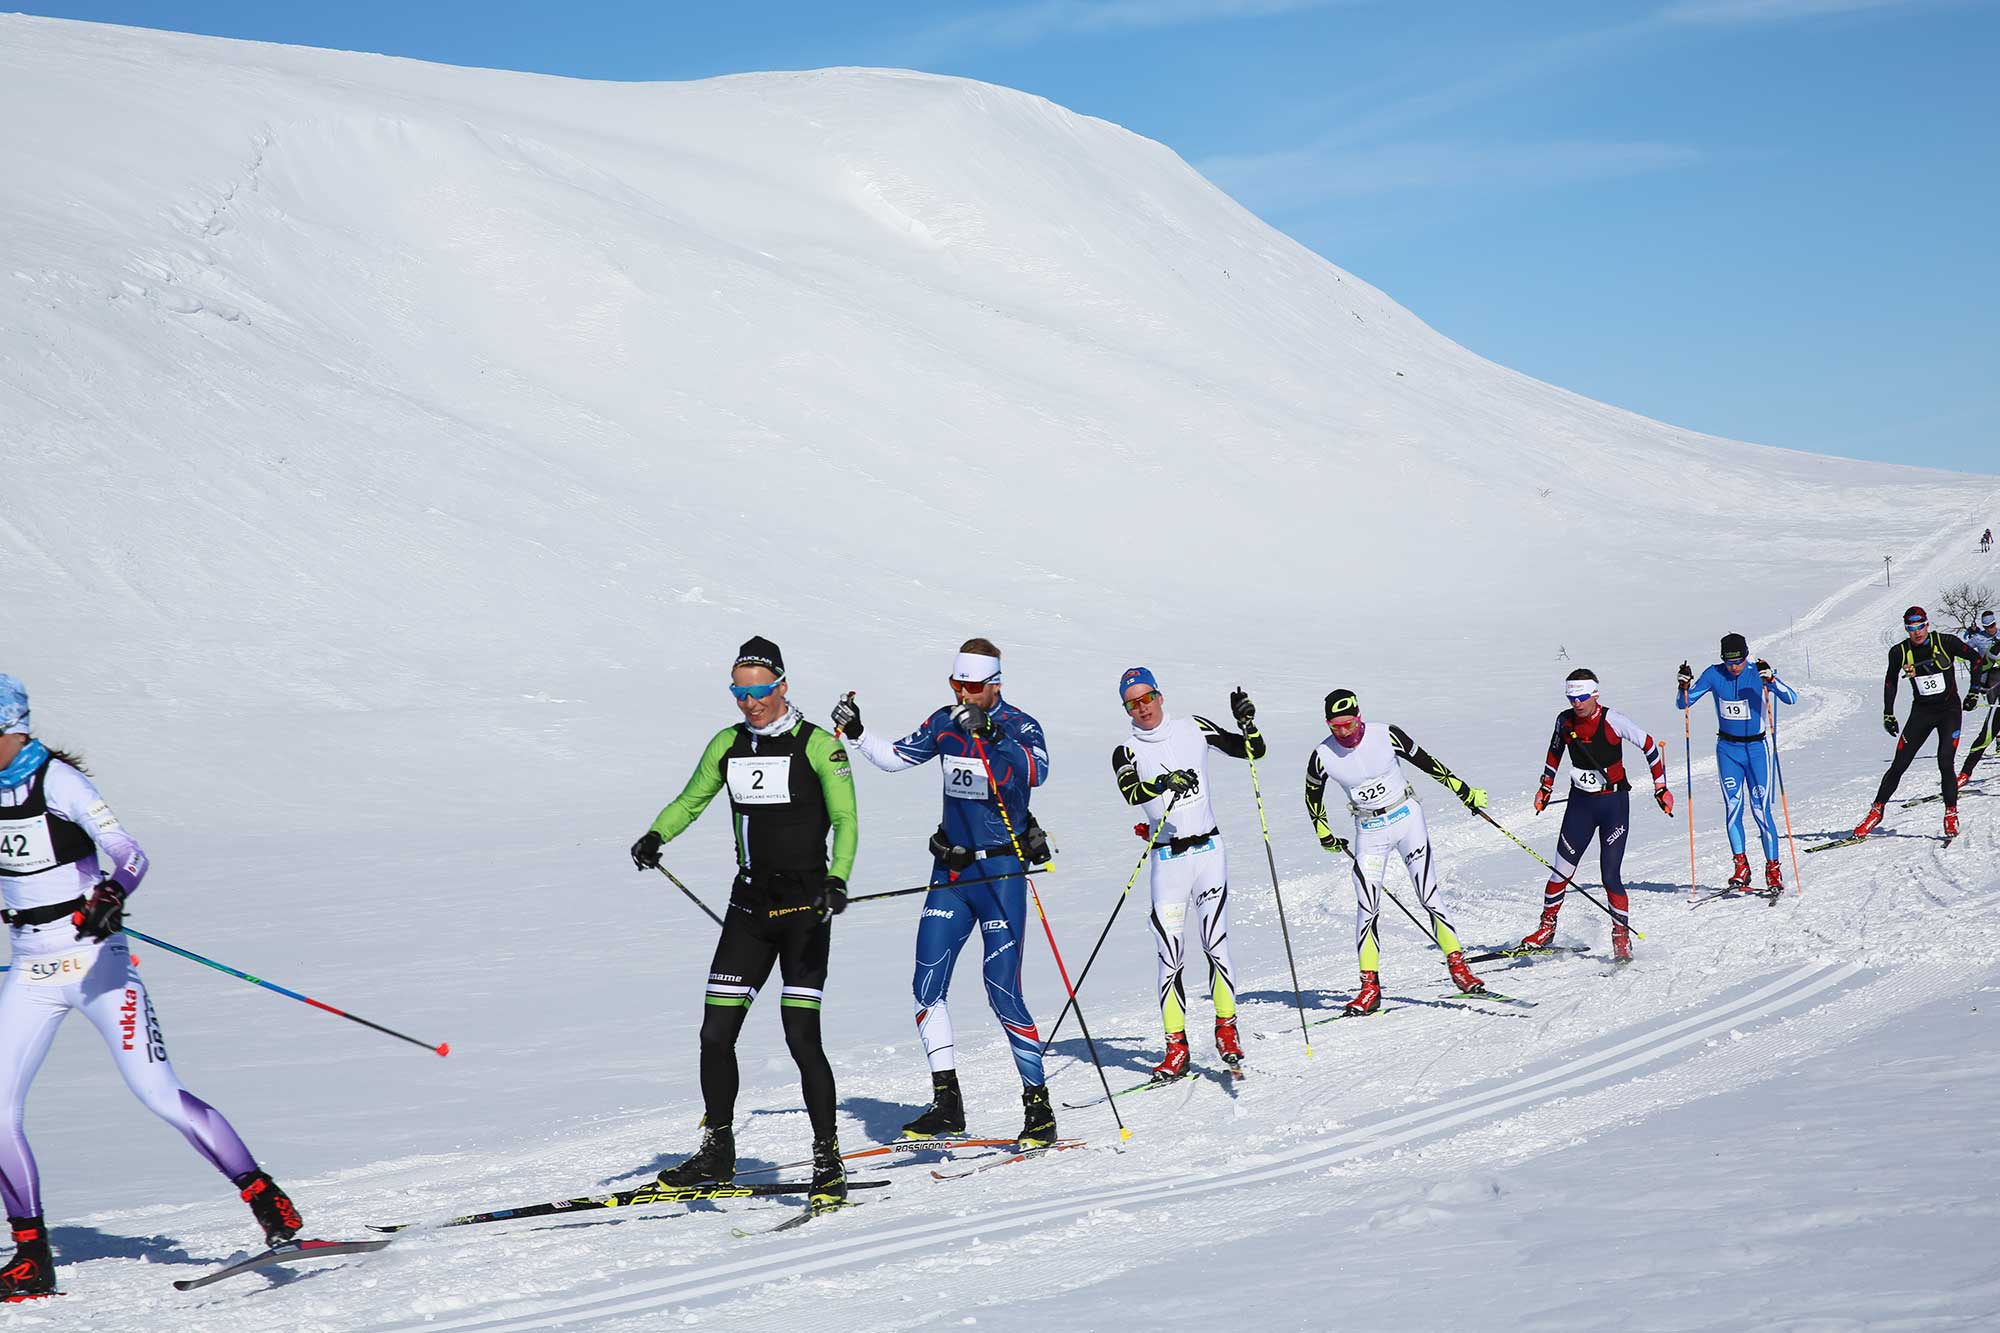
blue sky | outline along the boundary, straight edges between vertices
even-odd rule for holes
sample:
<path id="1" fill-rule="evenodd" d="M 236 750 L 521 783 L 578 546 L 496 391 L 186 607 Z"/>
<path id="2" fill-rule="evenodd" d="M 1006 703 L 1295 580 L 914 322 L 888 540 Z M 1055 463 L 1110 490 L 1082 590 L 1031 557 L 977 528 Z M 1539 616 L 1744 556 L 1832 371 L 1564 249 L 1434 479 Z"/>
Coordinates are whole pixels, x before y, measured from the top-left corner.
<path id="1" fill-rule="evenodd" d="M 2000 0 L 1540 0 L 1000 0 L 996 3 L 759 4 L 358 0 L 311 8 L 225 0 L 31 5 L 35 13 L 589 77 L 648 80 L 827 65 L 897 65 L 977 78 L 1031 91 L 1166 142 L 1252 209 L 1479 353 L 1538 377 L 1682 426 L 1799 449 L 2000 472 Z"/>

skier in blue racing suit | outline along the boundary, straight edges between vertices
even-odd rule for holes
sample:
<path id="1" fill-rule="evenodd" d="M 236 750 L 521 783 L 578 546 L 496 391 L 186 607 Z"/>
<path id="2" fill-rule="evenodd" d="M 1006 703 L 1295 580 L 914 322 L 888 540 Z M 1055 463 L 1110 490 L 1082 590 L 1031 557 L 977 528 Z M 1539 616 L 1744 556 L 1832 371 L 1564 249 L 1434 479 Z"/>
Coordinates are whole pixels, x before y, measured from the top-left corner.
<path id="1" fill-rule="evenodd" d="M 1684 709 L 1705 695 L 1713 696 L 1718 724 L 1716 755 L 1734 864 L 1728 887 L 1743 890 L 1752 882 L 1742 817 L 1747 803 L 1754 817 L 1765 858 L 1765 891 L 1776 894 L 1783 889 L 1766 745 L 1765 690 L 1785 704 L 1796 705 L 1797 695 L 1765 660 L 1757 659 L 1752 672 L 1746 638 L 1732 632 L 1721 639 L 1721 662 L 1706 668 L 1697 679 L 1686 662 L 1679 667 L 1677 706 Z"/>
<path id="2" fill-rule="evenodd" d="M 990 1005 L 1005 1031 L 1024 1085 L 1025 1124 L 1018 1141 L 1031 1147 L 1055 1139 L 1055 1124 L 1043 1073 L 1040 1038 L 1023 993 L 1022 974 L 1027 898 L 1026 871 L 1049 860 L 1047 838 L 1029 814 L 1029 792 L 1047 778 L 1049 759 L 1041 727 L 1031 716 L 1001 699 L 1001 653 L 988 639 L 974 638 L 962 645 L 949 680 L 956 702 L 936 710 L 913 732 L 896 742 L 866 731 L 851 692 L 833 709 L 833 723 L 874 766 L 893 773 L 937 759 L 943 782 L 942 820 L 929 845 L 935 862 L 918 927 L 913 986 L 917 1023 L 932 1075 L 933 1103 L 903 1130 L 913 1139 L 965 1134 L 965 1116 L 955 1068 L 954 1037 L 946 999 L 956 958 L 976 928 L 981 938 L 984 980 Z"/>

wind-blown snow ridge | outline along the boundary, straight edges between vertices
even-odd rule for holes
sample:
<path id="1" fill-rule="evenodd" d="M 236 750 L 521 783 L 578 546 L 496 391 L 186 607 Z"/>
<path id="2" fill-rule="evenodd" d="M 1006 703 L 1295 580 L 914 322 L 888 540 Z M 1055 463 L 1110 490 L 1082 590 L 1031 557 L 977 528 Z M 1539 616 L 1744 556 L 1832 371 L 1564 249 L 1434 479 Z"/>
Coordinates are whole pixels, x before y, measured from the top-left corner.
<path id="1" fill-rule="evenodd" d="M 753 632 L 779 639 L 809 717 L 856 688 L 872 726 L 901 730 L 936 705 L 951 648 L 973 633 L 1004 645 L 1009 696 L 1044 721 L 1055 763 L 1034 807 L 1064 851 L 1040 889 L 1065 950 L 1086 950 L 1138 853 L 1104 759 L 1125 730 L 1112 690 L 1121 667 L 1150 663 L 1175 711 L 1216 713 L 1234 683 L 1252 690 L 1274 753 L 1259 771 L 1308 1006 L 1333 1009 L 1354 981 L 1349 888 L 1304 831 L 1295 783 L 1336 683 L 1494 793 L 1495 815 L 1541 847 L 1554 835 L 1526 806 L 1564 671 L 1583 663 L 1670 752 L 1672 665 L 1740 629 L 1803 690 L 1782 726 L 1791 815 L 1802 838 L 1851 825 L 1882 770 L 1873 692 L 1902 605 L 1985 570 L 1963 543 L 1993 504 L 1992 482 L 1739 445 L 1649 422 L 1491 365 L 1249 215 L 1159 144 L 1014 91 L 902 71 L 840 70 L 614 86 L 0 15 L 0 117 L 34 131 L 1 139 L 0 407 L 10 671 L 29 682 L 44 735 L 86 750 L 109 799 L 155 857 L 135 925 L 454 1047 L 442 1062 L 140 950 L 179 1072 L 230 1117 L 325 1235 L 636 1180 L 688 1150 L 698 1114 L 693 1041 L 712 928 L 623 854 L 729 713 L 722 666 Z M 1742 1323 L 1681 1263 L 1692 1157 L 1639 1177 L 1628 1127 L 1665 1107 L 1767 1097 L 1767 1079 L 1828 1063 L 1875 1028 L 1964 998 L 2000 961 L 1987 801 L 1966 797 L 1967 834 L 1946 854 L 1927 842 L 1937 807 L 1897 813 L 1885 838 L 1808 862 L 1801 896 L 1685 909 L 1686 829 L 1639 803 L 1627 873 L 1647 941 L 1620 977 L 1589 957 L 1502 973 L 1532 1014 L 1440 1006 L 1434 960 L 1398 918 L 1382 927 L 1392 1018 L 1321 1028 L 1305 1060 L 1246 782 L 1218 761 L 1216 809 L 1235 856 L 1232 927 L 1253 1076 L 1130 1101 L 1134 1142 L 933 1186 L 921 1169 L 799 1236 L 740 1242 L 709 1212 L 411 1234 L 377 1257 L 273 1289 L 240 1283 L 166 1305 L 165 1281 L 251 1241 L 230 1191 L 127 1100 L 86 1036 L 61 1041 L 37 1084 L 32 1121 L 66 1285 L 95 1328 L 536 1327 L 694 1319 L 741 1327 L 901 1327 L 1018 1316 L 1044 1330 L 1102 1327 L 1244 1245 L 1321 1274 L 1333 1238 L 1344 1317 L 1375 1327 L 1436 1328 L 1439 1308 L 1396 1289 L 1457 1290 L 1448 1240 L 1557 1165 L 1594 1164 L 1606 1185 L 1561 1201 L 1579 1219 L 1625 1199 L 1662 1219 L 1602 1277 L 1528 1236 L 1504 1253 L 1521 1322 L 1570 1329 L 1616 1277 L 1621 1328 Z M 824 1012 L 849 1146 L 893 1134 L 927 1086 L 904 987 L 915 899 L 844 915 Z M 1449 910 L 1467 940 L 1517 938 L 1539 902 L 1539 866 L 1432 800 Z M 1114 1079 L 1150 1066 L 1159 1029 L 1143 901 L 1127 906 L 1084 997 Z M 926 778 L 862 773 L 859 891 L 917 883 L 938 798 Z M 801 1156 L 806 1128 L 775 1021 L 754 1015 L 741 1044 L 744 1165 Z M 1011 1130 L 1015 1078 L 967 977 L 955 1021 L 975 1129 Z M 1767 1266 L 1782 1318 L 1841 1313 L 1882 1269 L 1870 1256 L 1837 1252 Z M 669 863 L 713 903 L 727 893 L 727 823 L 715 813 L 669 849 Z M 1700 876 L 1724 864 L 1702 716 L 1691 727 Z M 1308 1277 L 1262 1299 L 1260 1326 L 1323 1327 L 1325 1289 Z M 1811 1143 L 1768 1161 L 1770 1190 L 1810 1189 Z M 1050 1061 L 1059 1095 L 1095 1085 L 1076 1041 Z M 1045 1023 L 1061 1001 L 1039 942 L 1026 981 Z M 1602 923 L 1572 902 L 1565 933 L 1601 949 Z M 1103 1112 L 1076 1111 L 1063 1129 L 1109 1143 Z"/>

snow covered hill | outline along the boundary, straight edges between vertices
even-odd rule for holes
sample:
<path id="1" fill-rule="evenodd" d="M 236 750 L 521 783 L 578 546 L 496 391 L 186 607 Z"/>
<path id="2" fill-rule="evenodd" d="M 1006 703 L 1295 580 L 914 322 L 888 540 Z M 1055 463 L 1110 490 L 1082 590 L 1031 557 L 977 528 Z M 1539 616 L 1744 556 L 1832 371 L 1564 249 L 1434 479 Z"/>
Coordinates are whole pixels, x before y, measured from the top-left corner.
<path id="1" fill-rule="evenodd" d="M 1158 144 L 1010 90 L 905 72 L 846 70 L 614 86 L 0 15 L 0 213 L 0 550 L 11 572 L 1 667 L 29 682 L 42 735 L 81 749 L 158 866 L 132 916 L 138 927 L 455 1047 L 442 1062 L 142 948 L 179 1070 L 235 1121 L 324 1232 L 587 1189 L 688 1149 L 699 1108 L 691 1054 L 711 927 L 623 855 L 729 712 L 723 668 L 750 633 L 777 638 L 810 714 L 856 688 L 872 724 L 898 730 L 936 705 L 955 643 L 982 632 L 1008 650 L 1008 694 L 1046 723 L 1056 764 L 1036 807 L 1064 851 L 1043 892 L 1067 955 L 1086 952 L 1136 854 L 1105 758 L 1123 733 L 1116 672 L 1149 661 L 1177 711 L 1215 711 L 1236 682 L 1257 694 L 1276 751 L 1261 773 L 1309 1001 L 1333 1005 L 1352 983 L 1351 903 L 1302 826 L 1296 781 L 1328 687 L 1346 684 L 1495 793 L 1501 820 L 1552 842 L 1524 803 L 1569 664 L 1594 665 L 1613 700 L 1667 737 L 1672 666 L 1739 628 L 1807 688 L 1785 731 L 1793 819 L 1819 833 L 1857 817 L 1886 750 L 1872 718 L 1883 643 L 1904 603 L 1983 570 L 1964 537 L 1991 519 L 1994 481 L 1834 460 L 1698 436 L 1590 402 L 1483 361 L 1245 212 Z M 123 1093 L 81 1024 L 60 1041 L 30 1108 L 70 1297 L 94 1328 L 533 1327 L 687 1316 L 728 1327 L 795 1327 L 803 1300 L 838 1328 L 981 1320 L 1097 1327 L 1166 1252 L 1222 1255 L 1230 1239 L 1325 1270 L 1318 1232 L 1380 1219 L 1410 1247 L 1482 1206 L 1481 1173 L 1545 1156 L 1594 1131 L 1810 1063 L 1895 1014 L 1973 994 L 1994 967 L 1995 841 L 1979 798 L 1947 859 L 1921 846 L 1936 807 L 1900 816 L 1911 837 L 1815 859 L 1796 904 L 1685 909 L 1685 827 L 1642 814 L 1629 864 L 1648 937 L 1638 970 L 1608 981 L 1592 958 L 1522 971 L 1531 1016 L 1444 1009 L 1414 933 L 1385 918 L 1396 1015 L 1300 1051 L 1247 786 L 1234 775 L 1218 809 L 1237 850 L 1237 937 L 1259 1078 L 1132 1107 L 1135 1142 L 942 1186 L 905 1167 L 887 1197 L 793 1239 L 737 1241 L 714 1215 L 495 1235 L 423 1234 L 337 1274 L 174 1299 L 165 1279 L 248 1242 L 240 1204 Z M 891 1131 L 926 1089 L 905 986 L 915 899 L 856 908 L 839 923 L 827 1020 L 850 1143 Z M 1461 933 L 1498 943 L 1530 924 L 1539 867 L 1433 802 Z M 1643 1283 L 1663 1329 L 1753 1322 L 1676 1258 L 1679 1228 L 1707 1224 L 1665 1161 L 1615 1187 L 1657 1207 Z M 1157 1042 L 1150 950 L 1139 905 L 1128 907 L 1085 996 L 1094 1031 L 1129 1076 Z M 919 883 L 937 799 L 928 779 L 863 772 L 860 890 Z M 756 1014 L 744 1039 L 743 1152 L 772 1162 L 800 1156 L 806 1134 L 775 1020 Z M 1019 1115 L 1004 1048 L 962 984 L 958 1017 L 968 1095 L 990 1130 Z M 668 863 L 718 900 L 728 835 L 714 816 L 673 847 Z M 1771 1278 L 1840 1295 L 1879 1273 L 1847 1250 Z M 1712 769 L 1696 738 L 1696 817 L 1704 877 L 1722 864 Z M 1524 1242 L 1490 1262 L 1546 1289 L 1578 1257 Z M 1379 1327 L 1442 1327 L 1442 1311 L 1406 1293 L 1368 1308 Z M 1060 984 L 1038 944 L 1028 984 L 1046 1022 Z M 1548 1306 L 1537 1327 L 1592 1327 L 1594 1311 Z M 1056 1091 L 1080 1099 L 1095 1076 L 1061 1060 Z M 1084 1111 L 1064 1127 L 1109 1142 L 1109 1118 Z M 1603 931 L 1574 903 L 1566 927 L 1601 948 Z"/>

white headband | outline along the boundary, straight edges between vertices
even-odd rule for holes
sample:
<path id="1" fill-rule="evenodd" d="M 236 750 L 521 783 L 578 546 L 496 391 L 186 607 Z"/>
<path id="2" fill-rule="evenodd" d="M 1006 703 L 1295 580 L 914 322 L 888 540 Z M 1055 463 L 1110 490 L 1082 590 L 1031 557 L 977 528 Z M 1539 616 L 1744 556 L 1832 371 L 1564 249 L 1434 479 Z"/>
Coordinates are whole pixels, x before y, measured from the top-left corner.
<path id="1" fill-rule="evenodd" d="M 1597 683 L 1585 680 L 1566 682 L 1565 696 L 1572 700 L 1579 700 L 1595 696 L 1599 691 Z"/>
<path id="2" fill-rule="evenodd" d="M 951 679 L 967 683 L 998 684 L 1001 680 L 1001 661 L 999 657 L 961 651 L 956 658 Z"/>

